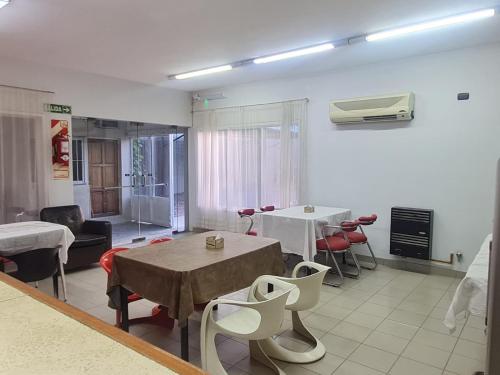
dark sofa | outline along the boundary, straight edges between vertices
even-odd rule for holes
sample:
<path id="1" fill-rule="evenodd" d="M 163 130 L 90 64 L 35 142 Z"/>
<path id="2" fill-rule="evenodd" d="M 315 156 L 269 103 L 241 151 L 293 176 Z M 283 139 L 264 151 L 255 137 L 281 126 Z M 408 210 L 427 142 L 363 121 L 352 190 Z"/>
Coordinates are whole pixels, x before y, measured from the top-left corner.
<path id="1" fill-rule="evenodd" d="M 98 262 L 102 254 L 112 248 L 112 226 L 110 222 L 106 221 L 84 220 L 82 212 L 78 205 L 70 205 L 66 206 L 50 207 L 41 210 L 40 217 L 42 221 L 60 224 L 67 226 L 75 236 L 75 240 L 69 249 L 68 254 L 68 263 L 63 267 L 67 270 L 89 265 Z"/>

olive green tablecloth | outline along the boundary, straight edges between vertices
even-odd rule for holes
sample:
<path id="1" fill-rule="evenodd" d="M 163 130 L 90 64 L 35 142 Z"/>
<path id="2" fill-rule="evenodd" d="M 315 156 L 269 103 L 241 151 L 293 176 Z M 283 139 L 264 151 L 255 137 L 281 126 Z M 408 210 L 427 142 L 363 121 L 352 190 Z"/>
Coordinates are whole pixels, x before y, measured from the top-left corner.
<path id="1" fill-rule="evenodd" d="M 119 307 L 119 285 L 132 292 L 137 293 L 146 299 L 167 307 L 169 316 L 180 321 L 181 326 L 194 310 L 194 305 L 204 303 L 223 295 L 248 287 L 258 276 L 266 274 L 282 275 L 284 271 L 280 242 L 273 239 L 228 232 L 207 232 L 163 243 L 136 248 L 116 254 L 114 258 L 112 274 L 108 281 L 107 293 L 110 298 L 110 306 Z M 225 243 L 223 249 L 213 250 L 206 249 L 205 244 L 206 237 L 218 234 L 223 235 Z"/>

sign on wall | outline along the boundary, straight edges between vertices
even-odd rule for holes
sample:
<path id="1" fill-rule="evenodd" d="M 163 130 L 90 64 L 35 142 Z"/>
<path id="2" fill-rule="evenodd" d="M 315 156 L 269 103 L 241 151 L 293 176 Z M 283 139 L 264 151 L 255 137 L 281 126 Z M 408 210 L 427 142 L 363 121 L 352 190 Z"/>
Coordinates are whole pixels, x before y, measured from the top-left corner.
<path id="1" fill-rule="evenodd" d="M 68 114 L 69 116 L 72 112 L 72 107 L 68 105 L 52 104 L 48 103 L 50 104 L 45 104 L 45 111 L 47 112 L 63 114 Z"/>
<path id="2" fill-rule="evenodd" d="M 70 147 L 68 130 L 69 124 L 67 120 L 62 120 L 52 119 L 51 122 L 52 150 L 52 173 L 54 179 L 69 179 L 69 175 Z"/>

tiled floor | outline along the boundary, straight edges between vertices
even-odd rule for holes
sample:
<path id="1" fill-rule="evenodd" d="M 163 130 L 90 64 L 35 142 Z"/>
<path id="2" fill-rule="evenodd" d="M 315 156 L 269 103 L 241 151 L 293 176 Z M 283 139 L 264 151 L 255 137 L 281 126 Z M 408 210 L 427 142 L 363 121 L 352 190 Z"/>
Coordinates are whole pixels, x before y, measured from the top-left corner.
<path id="1" fill-rule="evenodd" d="M 457 330 L 451 335 L 443 325 L 442 321 L 459 280 L 448 277 L 413 273 L 379 266 L 376 271 L 364 270 L 359 280 L 348 279 L 340 289 L 323 285 L 320 304 L 311 311 L 301 314 L 306 324 L 321 340 L 327 348 L 327 355 L 320 361 L 308 365 L 279 364 L 290 375 L 382 375 L 470 375 L 483 368 L 486 349 L 483 320 L 476 316 L 462 319 Z M 90 269 L 68 273 L 68 302 L 110 323 L 114 323 L 115 312 L 107 307 L 107 298 L 105 294 L 106 276 L 102 269 L 95 267 Z M 266 375 L 272 372 L 249 359 L 248 343 L 222 336 L 218 338 L 218 353 L 230 375 L 244 375 L 251 374 Z M 131 326 L 131 333 L 176 355 L 180 354 L 180 339 L 178 327 L 171 330 L 146 324 Z M 191 362 L 200 365 L 199 337 L 201 313 L 195 313 L 190 320 L 190 350 Z M 304 351 L 310 346 L 299 340 L 289 328 L 292 324 L 288 314 L 282 332 L 277 339 L 282 345 L 295 350 Z M 131 318 L 149 315 L 153 304 L 146 301 L 138 301 L 130 305 Z M 237 299 L 246 299 L 245 291 L 240 291 L 227 297 Z M 223 306 L 217 312 L 221 317 L 231 311 Z M 40 287 L 50 293 L 50 282 L 43 282 Z"/>

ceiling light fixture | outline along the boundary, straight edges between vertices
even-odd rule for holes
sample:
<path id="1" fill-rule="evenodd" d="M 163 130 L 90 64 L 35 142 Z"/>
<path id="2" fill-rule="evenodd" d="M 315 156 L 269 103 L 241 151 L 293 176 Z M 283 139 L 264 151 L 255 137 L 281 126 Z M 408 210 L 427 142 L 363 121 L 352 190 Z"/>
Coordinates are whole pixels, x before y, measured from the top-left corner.
<path id="1" fill-rule="evenodd" d="M 10 0 L 0 0 L 0 8 L 2 8 L 10 3 Z"/>
<path id="2" fill-rule="evenodd" d="M 230 64 L 175 75 L 169 75 L 168 78 L 178 80 L 201 76 L 214 73 L 226 71 L 252 64 L 263 64 L 326 51 L 334 49 L 337 46 L 347 46 L 360 41 L 366 41 L 371 42 L 404 35 L 431 29 L 435 29 L 457 24 L 469 22 L 494 16 L 496 12 L 495 8 L 490 8 L 435 20 L 422 23 L 364 35 L 357 35 L 352 37 L 303 48 L 289 51 L 267 56 L 237 61 Z M 5 2 L 9 3 L 9 0 L 0 0 L 0 3 Z"/>
<path id="3" fill-rule="evenodd" d="M 413 25 L 394 29 L 370 34 L 365 37 L 366 41 L 370 42 L 399 36 L 431 29 L 434 29 L 448 26 L 456 24 L 468 22 L 491 17 L 495 15 L 495 9 L 487 9 L 464 14 L 453 16 Z"/>
<path id="4" fill-rule="evenodd" d="M 299 49 L 277 54 L 259 58 L 254 59 L 253 62 L 256 64 L 261 64 L 283 60 L 296 57 L 317 53 L 326 51 L 336 48 L 332 43 L 326 43 L 320 45 Z"/>
<path id="5" fill-rule="evenodd" d="M 178 74 L 174 76 L 175 79 L 180 80 L 199 76 L 211 74 L 226 71 L 232 70 L 232 65 L 228 64 L 229 65 L 225 65 L 199 70 L 186 73 Z"/>

